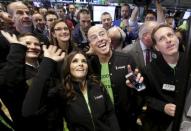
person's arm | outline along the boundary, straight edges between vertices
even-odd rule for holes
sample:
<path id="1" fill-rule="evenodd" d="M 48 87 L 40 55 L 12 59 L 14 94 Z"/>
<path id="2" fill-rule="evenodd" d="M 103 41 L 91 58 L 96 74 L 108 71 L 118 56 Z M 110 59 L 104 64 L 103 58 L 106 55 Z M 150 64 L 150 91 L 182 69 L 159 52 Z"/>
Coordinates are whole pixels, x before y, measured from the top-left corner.
<path id="1" fill-rule="evenodd" d="M 160 0 L 156 0 L 156 4 L 157 14 L 157 22 L 160 23 L 165 23 L 165 19 L 164 12 L 163 8 L 160 2 Z"/>
<path id="2" fill-rule="evenodd" d="M 8 40 L 11 46 L 10 47 L 10 51 L 7 57 L 7 61 L 3 68 L 0 71 L 0 85 L 4 85 L 2 86 L 0 86 L 2 89 L 6 85 L 10 87 L 16 87 L 16 85 L 23 84 L 23 83 L 25 80 L 25 75 L 24 77 L 25 71 L 25 56 L 27 48 L 25 43 L 22 43 L 18 41 L 15 35 L 10 35 L 9 33 L 2 31 L 1 30 L 2 35 Z"/>
<path id="3" fill-rule="evenodd" d="M 139 12 L 139 8 L 136 6 L 135 6 L 132 12 L 131 16 L 129 20 L 132 22 L 133 22 L 137 21 L 137 17 Z"/>
<path id="4" fill-rule="evenodd" d="M 52 45 L 51 44 L 48 48 L 48 49 L 44 46 L 43 45 L 44 57 L 42 61 L 40 66 L 39 71 L 36 77 L 33 79 L 31 87 L 28 91 L 25 97 L 25 99 L 23 103 L 22 112 L 23 116 L 26 117 L 27 117 L 34 114 L 39 110 L 40 106 L 41 99 L 44 92 L 43 91 L 44 87 L 45 89 L 46 81 L 48 80 L 55 69 L 56 67 L 56 62 L 58 62 L 64 59 L 65 55 L 65 54 L 61 49 L 57 49 L 57 47 Z"/>

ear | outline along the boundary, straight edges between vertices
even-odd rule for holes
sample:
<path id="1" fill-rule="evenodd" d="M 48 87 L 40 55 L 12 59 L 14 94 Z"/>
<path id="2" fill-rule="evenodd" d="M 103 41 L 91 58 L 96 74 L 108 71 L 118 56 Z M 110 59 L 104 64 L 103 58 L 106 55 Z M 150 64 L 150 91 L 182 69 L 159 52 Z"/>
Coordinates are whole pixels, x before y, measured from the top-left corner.
<path id="1" fill-rule="evenodd" d="M 158 51 L 159 51 L 158 47 L 156 46 L 158 45 L 154 45 L 154 48 Z"/>
<path id="2" fill-rule="evenodd" d="M 51 33 L 54 38 L 56 38 L 56 36 L 54 32 Z"/>

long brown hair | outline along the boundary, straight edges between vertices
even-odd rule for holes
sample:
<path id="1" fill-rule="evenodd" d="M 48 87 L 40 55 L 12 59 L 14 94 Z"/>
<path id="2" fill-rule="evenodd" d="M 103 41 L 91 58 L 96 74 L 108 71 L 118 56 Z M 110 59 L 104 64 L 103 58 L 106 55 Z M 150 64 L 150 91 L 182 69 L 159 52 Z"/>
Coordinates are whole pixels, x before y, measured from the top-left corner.
<path id="1" fill-rule="evenodd" d="M 87 60 L 86 54 L 79 50 L 78 51 L 74 51 L 69 54 L 66 58 L 63 65 L 62 72 L 62 77 L 61 75 L 62 81 L 61 90 L 62 96 L 64 92 L 64 94 L 67 99 L 75 99 L 76 92 L 75 91 L 73 85 L 74 80 L 71 75 L 70 68 L 71 63 L 73 58 L 74 58 L 75 55 L 80 54 L 84 55 L 86 59 Z M 89 78 L 90 79 L 95 83 L 100 84 L 95 78 L 97 78 L 93 75 L 91 66 L 89 62 L 87 61 L 88 67 L 88 72 L 85 79 L 86 82 Z M 80 84 L 80 88 L 84 88 L 81 86 L 85 86 L 81 83 Z"/>

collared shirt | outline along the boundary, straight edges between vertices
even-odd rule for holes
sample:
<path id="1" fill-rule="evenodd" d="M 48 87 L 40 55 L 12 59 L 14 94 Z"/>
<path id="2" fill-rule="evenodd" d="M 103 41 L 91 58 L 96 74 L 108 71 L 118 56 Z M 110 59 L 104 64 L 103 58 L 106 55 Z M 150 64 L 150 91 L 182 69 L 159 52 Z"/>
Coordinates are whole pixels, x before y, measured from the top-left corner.
<path id="1" fill-rule="evenodd" d="M 150 49 L 145 46 L 143 42 L 140 40 L 140 45 L 143 53 L 143 56 L 144 56 L 144 61 L 146 66 L 146 52 L 147 52 L 147 49 Z M 150 54 L 150 61 L 151 61 L 151 54 Z M 151 52 L 150 53 L 151 53 Z"/>

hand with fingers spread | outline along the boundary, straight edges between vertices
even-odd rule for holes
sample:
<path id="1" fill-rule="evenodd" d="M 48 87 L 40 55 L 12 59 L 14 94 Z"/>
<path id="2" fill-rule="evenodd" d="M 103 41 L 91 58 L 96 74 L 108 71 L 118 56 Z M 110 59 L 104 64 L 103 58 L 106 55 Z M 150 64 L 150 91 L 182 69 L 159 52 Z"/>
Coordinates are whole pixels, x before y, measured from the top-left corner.
<path id="1" fill-rule="evenodd" d="M 22 42 L 20 42 L 17 38 L 15 34 L 11 35 L 11 34 L 2 30 L 1 29 L 1 34 L 7 39 L 9 43 L 15 43 L 20 44 L 26 46 L 26 43 Z"/>
<path id="2" fill-rule="evenodd" d="M 166 104 L 164 108 L 164 112 L 170 116 L 174 116 L 173 117 L 175 116 L 176 105 L 171 103 L 167 103 L 169 104 Z"/>
<path id="3" fill-rule="evenodd" d="M 62 50 L 58 48 L 59 47 L 53 45 L 49 45 L 48 49 L 45 44 L 44 46 L 43 44 L 44 57 L 50 58 L 51 59 L 57 62 L 58 62 L 63 60 L 65 56 L 65 52 L 62 52 Z"/>
<path id="4" fill-rule="evenodd" d="M 126 84 L 128 87 L 136 89 L 137 91 L 141 91 L 141 90 L 145 89 L 145 85 L 143 83 L 144 78 L 142 76 L 140 72 L 139 74 L 139 70 L 136 68 L 134 72 L 132 70 L 130 65 L 128 65 L 128 73 L 126 76 L 127 81 L 126 79 Z"/>

